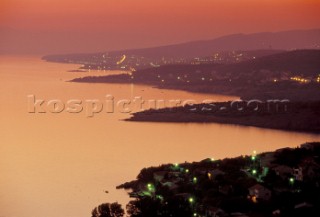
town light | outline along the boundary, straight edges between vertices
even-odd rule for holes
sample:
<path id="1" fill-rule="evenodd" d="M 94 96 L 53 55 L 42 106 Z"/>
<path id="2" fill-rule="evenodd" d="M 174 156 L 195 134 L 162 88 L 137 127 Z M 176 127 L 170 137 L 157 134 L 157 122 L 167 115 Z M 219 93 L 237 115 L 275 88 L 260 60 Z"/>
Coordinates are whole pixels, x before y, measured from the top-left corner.
<path id="1" fill-rule="evenodd" d="M 187 200 L 191 203 L 195 202 L 193 201 L 195 200 L 191 197 Z"/>
<path id="2" fill-rule="evenodd" d="M 197 181 L 197 177 L 194 177 L 193 180 L 194 183 L 198 182 Z"/>
<path id="3" fill-rule="evenodd" d="M 151 191 L 153 190 L 153 185 L 150 183 L 148 183 L 147 186 L 148 190 Z"/>
<path id="4" fill-rule="evenodd" d="M 295 180 L 293 179 L 295 178 L 290 178 L 289 181 L 292 185 L 293 184 Z"/>
<path id="5" fill-rule="evenodd" d="M 163 196 L 159 195 L 156 195 L 156 198 L 162 200 L 163 200 Z"/>
<path id="6" fill-rule="evenodd" d="M 252 170 L 252 174 L 254 175 L 257 174 L 257 170 L 253 169 L 255 170 Z"/>

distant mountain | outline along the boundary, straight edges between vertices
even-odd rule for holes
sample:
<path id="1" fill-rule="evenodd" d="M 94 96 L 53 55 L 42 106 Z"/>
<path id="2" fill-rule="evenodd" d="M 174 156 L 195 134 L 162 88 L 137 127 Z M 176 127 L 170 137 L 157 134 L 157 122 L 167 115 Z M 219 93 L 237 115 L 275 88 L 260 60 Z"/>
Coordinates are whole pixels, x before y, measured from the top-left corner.
<path id="1" fill-rule="evenodd" d="M 125 54 L 128 56 L 141 56 L 153 59 L 161 59 L 162 57 L 171 58 L 189 58 L 211 56 L 214 52 L 227 51 L 236 51 L 243 50 L 241 51 L 258 50 L 286 50 L 309 49 L 320 49 L 320 29 L 314 29 L 310 30 L 297 30 L 278 32 L 267 32 L 251 34 L 237 34 L 225 36 L 211 40 L 196 41 L 172 45 L 148 48 L 140 49 L 134 49 L 105 52 L 86 54 L 53 55 L 46 56 L 43 58 L 52 61 L 53 59 L 60 60 L 67 59 L 78 60 L 91 59 L 89 58 L 100 56 L 106 53 L 111 56 L 120 56 Z"/>
<path id="2" fill-rule="evenodd" d="M 182 57 L 186 58 L 190 57 L 211 55 L 213 52 L 220 51 L 245 50 L 261 50 L 270 49 L 285 50 L 308 49 L 320 49 L 320 29 L 314 29 L 312 30 L 297 30 L 278 32 L 270 33 L 272 32 L 267 32 L 251 34 L 237 34 L 224 36 L 216 39 L 211 40 L 197 41 L 173 45 L 143 49 L 138 49 L 110 52 L 110 54 L 118 55 L 122 54 L 133 55 L 140 55 L 154 58 L 163 56 L 170 57 Z"/>

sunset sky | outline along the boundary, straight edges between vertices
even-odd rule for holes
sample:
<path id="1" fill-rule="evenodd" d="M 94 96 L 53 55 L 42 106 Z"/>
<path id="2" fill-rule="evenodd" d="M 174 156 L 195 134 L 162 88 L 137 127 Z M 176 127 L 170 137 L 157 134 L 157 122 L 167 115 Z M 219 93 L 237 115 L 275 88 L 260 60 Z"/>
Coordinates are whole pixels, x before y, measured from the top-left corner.
<path id="1" fill-rule="evenodd" d="M 39 52 L 70 52 L 91 51 L 154 46 L 203 39 L 210 39 L 227 34 L 240 33 L 250 33 L 264 31 L 278 31 L 296 29 L 305 29 L 320 28 L 320 0 L 314 0 L 67 0 L 1 0 L 0 7 L 0 41 L 3 51 L 16 52 L 22 51 Z"/>

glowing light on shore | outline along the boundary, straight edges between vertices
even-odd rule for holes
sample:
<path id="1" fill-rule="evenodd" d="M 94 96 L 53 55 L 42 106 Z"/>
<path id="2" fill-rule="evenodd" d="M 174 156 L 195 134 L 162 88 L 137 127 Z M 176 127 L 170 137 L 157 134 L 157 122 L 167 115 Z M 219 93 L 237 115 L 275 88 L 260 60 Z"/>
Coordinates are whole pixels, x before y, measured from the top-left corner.
<path id="1" fill-rule="evenodd" d="M 126 55 L 123 55 L 119 61 L 118 60 L 117 65 L 119 65 L 125 61 L 126 57 Z"/>
<path id="2" fill-rule="evenodd" d="M 299 82 L 300 83 L 309 83 L 310 81 L 310 80 L 305 78 L 299 77 L 295 76 L 297 77 L 291 77 L 290 80 Z"/>

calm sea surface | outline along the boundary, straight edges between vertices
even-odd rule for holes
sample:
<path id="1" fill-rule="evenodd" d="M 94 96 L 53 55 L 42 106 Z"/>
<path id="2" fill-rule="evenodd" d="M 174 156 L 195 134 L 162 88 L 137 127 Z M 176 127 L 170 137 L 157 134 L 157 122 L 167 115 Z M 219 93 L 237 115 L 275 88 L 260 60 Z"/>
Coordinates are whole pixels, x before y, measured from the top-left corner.
<path id="1" fill-rule="evenodd" d="M 141 96 L 144 100 L 184 100 L 191 99 L 200 102 L 207 99 L 218 101 L 237 99 L 236 97 L 188 93 L 183 91 L 161 90 L 146 86 L 119 84 L 93 84 L 64 82 L 76 77 L 117 73 L 121 72 L 67 72 L 80 66 L 76 65 L 43 62 L 39 57 L 22 57 L 0 56 L 0 213 L 0 217 L 89 217 L 92 209 L 101 203 L 117 201 L 124 204 L 128 201 L 127 192 L 114 189 L 119 184 L 134 179 L 142 168 L 172 162 L 198 161 L 208 157 L 221 158 L 249 154 L 254 150 L 260 152 L 285 147 L 294 147 L 307 141 L 320 141 L 320 136 L 310 134 L 217 124 L 192 124 L 136 123 L 121 121 L 125 118 L 129 117 L 129 113 L 122 113 L 122 108 L 115 107 L 114 113 L 108 113 L 110 104 L 106 95 L 112 95 L 115 102 Z M 81 113 L 70 113 L 66 111 L 51 113 L 52 107 L 45 107 L 46 113 L 30 113 L 28 95 L 34 95 L 36 99 L 51 100 L 56 100 L 65 104 L 71 99 L 82 100 L 84 109 Z M 105 107 L 101 113 L 88 117 L 91 107 L 84 107 L 92 104 L 92 100 L 105 103 Z"/>

